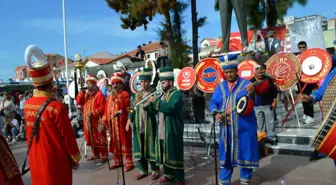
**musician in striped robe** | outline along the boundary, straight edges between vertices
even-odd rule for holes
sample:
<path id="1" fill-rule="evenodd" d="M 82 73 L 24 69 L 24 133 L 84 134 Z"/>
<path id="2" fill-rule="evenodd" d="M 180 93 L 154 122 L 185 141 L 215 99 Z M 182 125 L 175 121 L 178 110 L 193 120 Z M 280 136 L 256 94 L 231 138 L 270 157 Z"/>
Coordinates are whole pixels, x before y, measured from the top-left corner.
<path id="1" fill-rule="evenodd" d="M 333 56 L 332 59 L 333 66 L 333 70 L 326 76 L 320 88 L 311 93 L 310 96 L 304 94 L 301 96 L 301 100 L 304 102 L 311 102 L 315 104 L 316 103 L 322 100 L 323 97 L 326 91 L 328 86 L 332 86 L 332 87 L 336 88 L 336 67 L 335 69 L 336 63 L 336 56 Z M 316 149 L 310 158 L 311 161 L 321 158 L 318 151 L 317 152 Z M 334 162 L 336 168 L 336 159 Z M 332 89 L 330 88 L 329 88 L 330 90 Z M 330 92 L 329 94 L 331 94 Z"/>
<path id="2" fill-rule="evenodd" d="M 253 169 L 257 169 L 259 166 L 259 157 L 257 135 L 257 122 L 255 113 L 253 109 L 253 105 L 255 102 L 254 85 L 247 80 L 241 79 L 238 75 L 237 55 L 229 55 L 227 61 L 223 63 L 223 67 L 224 75 L 226 80 L 218 84 L 210 101 L 210 112 L 216 115 L 216 120 L 220 123 L 219 144 L 219 158 L 220 162 L 219 183 L 222 185 L 227 185 L 231 184 L 231 179 L 234 167 L 240 167 L 240 184 L 249 184 L 252 177 Z M 247 97 L 246 108 L 238 115 L 238 102 L 241 97 Z"/>
<path id="3" fill-rule="evenodd" d="M 158 131 L 156 118 L 157 110 L 154 109 L 153 105 L 148 103 L 149 102 L 145 102 L 136 106 L 134 112 L 129 112 L 128 118 L 128 122 L 126 128 L 127 132 L 129 130 L 133 121 L 133 145 L 134 157 L 138 162 L 138 166 L 139 172 L 137 176 L 136 175 L 136 180 L 140 180 L 148 175 L 148 161 L 151 167 L 152 173 L 151 179 L 156 181 L 159 177 L 159 167 L 156 163 L 156 140 Z M 140 101 L 152 94 L 150 84 L 152 77 L 152 69 L 145 68 L 139 72 L 139 80 L 141 81 L 142 91 L 136 94 L 135 98 L 132 102 L 132 106 L 134 106 Z"/>

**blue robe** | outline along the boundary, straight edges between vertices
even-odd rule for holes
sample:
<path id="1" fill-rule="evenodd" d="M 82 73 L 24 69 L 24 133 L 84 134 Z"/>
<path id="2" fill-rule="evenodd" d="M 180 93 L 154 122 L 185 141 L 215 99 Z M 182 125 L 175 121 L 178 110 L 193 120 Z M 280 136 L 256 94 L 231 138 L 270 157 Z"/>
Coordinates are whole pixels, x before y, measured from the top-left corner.
<path id="1" fill-rule="evenodd" d="M 231 94 L 226 80 L 217 86 L 213 95 L 210 101 L 210 112 L 218 111 L 220 112 L 224 112 L 228 101 L 230 100 L 231 112 L 231 126 L 226 127 L 222 124 L 220 124 L 219 142 L 219 158 L 221 167 L 225 167 L 225 163 L 231 163 L 232 167 L 251 168 L 258 168 L 259 164 L 258 137 L 257 139 L 257 122 L 254 110 L 249 114 L 245 116 L 238 115 L 234 107 L 235 107 L 241 97 L 249 94 L 244 88 L 251 82 L 238 77 L 237 82 Z M 229 155 L 226 151 L 230 151 Z M 230 137 L 230 140 L 225 138 Z M 226 147 L 230 147 L 229 149 Z"/>
<path id="2" fill-rule="evenodd" d="M 321 101 L 326 90 L 329 84 L 336 74 L 336 68 L 334 68 L 325 78 L 321 87 L 313 92 L 310 96 L 314 97 L 313 98 L 314 103 Z"/>
<path id="3" fill-rule="evenodd" d="M 335 76 L 336 74 L 336 68 L 334 68 L 325 78 L 321 87 L 313 92 L 310 96 L 314 97 L 313 98 L 313 102 L 315 103 L 321 101 L 328 86 L 331 81 Z M 336 166 L 336 160 L 334 160 L 335 168 Z"/>

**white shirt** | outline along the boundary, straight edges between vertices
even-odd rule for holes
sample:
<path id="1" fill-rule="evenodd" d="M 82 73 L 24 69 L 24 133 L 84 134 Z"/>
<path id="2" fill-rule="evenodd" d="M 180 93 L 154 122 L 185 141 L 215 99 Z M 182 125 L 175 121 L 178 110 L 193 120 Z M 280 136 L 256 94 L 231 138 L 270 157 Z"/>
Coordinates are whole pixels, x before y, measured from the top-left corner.
<path id="1" fill-rule="evenodd" d="M 20 109 L 23 110 L 24 109 L 24 105 L 26 100 L 24 99 L 20 101 Z"/>

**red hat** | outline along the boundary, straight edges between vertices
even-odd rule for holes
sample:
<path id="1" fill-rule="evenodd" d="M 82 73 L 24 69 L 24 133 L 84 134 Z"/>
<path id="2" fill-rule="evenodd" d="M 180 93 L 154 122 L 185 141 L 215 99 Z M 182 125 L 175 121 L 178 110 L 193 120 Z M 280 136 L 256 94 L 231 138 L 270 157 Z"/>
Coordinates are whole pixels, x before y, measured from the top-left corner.
<path id="1" fill-rule="evenodd" d="M 29 45 L 31 46 L 28 46 L 25 52 L 25 59 L 28 66 L 28 71 L 32 79 L 34 86 L 36 87 L 51 83 L 52 83 L 53 79 L 53 75 L 52 68 L 51 66 L 41 49 L 34 45 Z M 31 57 L 34 56 L 35 60 L 36 60 L 33 65 L 31 62 Z"/>
<path id="2" fill-rule="evenodd" d="M 118 83 L 123 84 L 124 82 L 124 75 L 120 72 L 116 72 L 118 73 L 113 73 L 111 77 L 111 83 Z"/>
<path id="3" fill-rule="evenodd" d="M 96 76 L 94 75 L 89 75 L 86 80 L 86 83 L 89 83 L 87 82 L 92 83 L 97 83 L 98 80 Z"/>

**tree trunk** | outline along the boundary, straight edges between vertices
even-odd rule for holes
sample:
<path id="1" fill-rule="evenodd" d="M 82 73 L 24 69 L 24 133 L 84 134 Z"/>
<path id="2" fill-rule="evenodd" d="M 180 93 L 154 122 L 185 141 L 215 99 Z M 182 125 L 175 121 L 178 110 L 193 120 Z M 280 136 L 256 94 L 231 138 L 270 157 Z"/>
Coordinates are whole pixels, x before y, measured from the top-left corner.
<path id="1" fill-rule="evenodd" d="M 267 27 L 275 27 L 276 25 L 278 16 L 277 15 L 277 11 L 276 6 L 274 2 L 270 0 L 266 1 L 268 2 L 268 11 L 265 13 L 267 14 L 266 17 L 266 21 Z"/>
<path id="2" fill-rule="evenodd" d="M 164 14 L 165 19 L 166 33 L 166 38 L 168 42 L 168 54 L 169 58 L 172 62 L 172 67 L 175 67 L 176 65 L 176 59 L 175 61 L 176 56 L 175 45 L 173 31 L 170 15 L 169 11 L 166 11 Z"/>
<path id="3" fill-rule="evenodd" d="M 191 6 L 192 24 L 192 38 L 193 62 L 193 66 L 197 66 L 196 65 L 198 62 L 198 30 L 197 13 L 196 0 L 191 0 Z"/>

